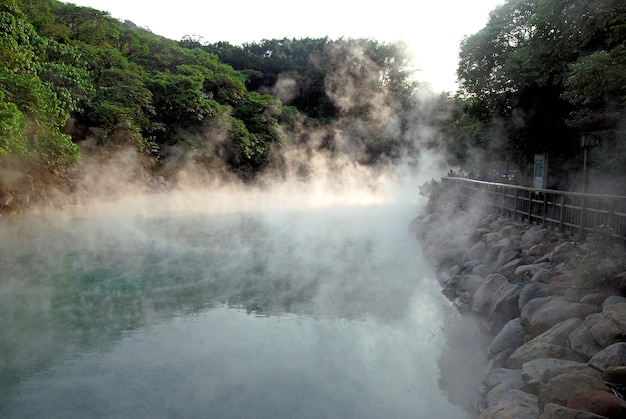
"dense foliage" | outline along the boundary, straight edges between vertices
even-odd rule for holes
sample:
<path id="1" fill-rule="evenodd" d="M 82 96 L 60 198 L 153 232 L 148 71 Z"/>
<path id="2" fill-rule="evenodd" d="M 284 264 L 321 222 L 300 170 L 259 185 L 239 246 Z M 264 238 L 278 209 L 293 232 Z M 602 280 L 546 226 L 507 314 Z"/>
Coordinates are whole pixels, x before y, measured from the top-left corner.
<path id="1" fill-rule="evenodd" d="M 142 155 L 149 170 L 167 177 L 189 162 L 209 168 L 221 167 L 248 181 L 266 170 L 285 170 L 284 151 L 294 146 L 306 150 L 305 160 L 314 152 L 347 156 L 347 161 L 370 166 L 419 155 L 423 148 L 447 149 L 450 164 L 463 166 L 467 170 L 518 169 L 529 174 L 534 153 L 550 153 L 551 174 L 581 172 L 580 134 L 589 132 L 603 143 L 591 152 L 590 167 L 598 173 L 626 175 L 624 120 L 626 101 L 626 3 L 620 0 L 509 0 L 491 12 L 487 26 L 461 42 L 458 71 L 460 89 L 456 97 L 425 95 L 423 85 L 414 81 L 406 48 L 400 43 L 382 43 L 368 39 L 276 39 L 235 46 L 223 41 L 211 45 L 189 35 L 178 41 L 166 39 L 127 21 L 122 22 L 101 11 L 52 0 L 4 0 L 0 5 L 0 161 L 4 167 L 28 162 L 20 177 L 35 170 L 62 173 L 80 164 L 81 156 L 105 156 L 128 146 Z M 0 213 L 15 191 L 14 176 L 0 170 Z M 570 178 L 551 177 L 553 187 L 571 187 Z"/>
<path id="2" fill-rule="evenodd" d="M 97 149 L 132 144 L 140 151 L 162 163 L 172 155 L 189 154 L 207 165 L 218 159 L 243 177 L 250 177 L 267 166 L 286 137 L 284 130 L 296 121 L 300 112 L 321 124 L 329 123 L 339 115 L 338 107 L 327 94 L 325 82 L 334 62 L 329 55 L 337 51 L 348 51 L 358 43 L 365 57 L 342 57 L 357 66 L 359 61 L 370 61 L 380 66 L 378 89 L 393 88 L 407 95 L 410 87 L 404 67 L 406 60 L 399 46 L 380 44 L 371 40 L 331 41 L 327 39 L 277 40 L 235 47 L 225 43 L 205 46 L 187 36 L 179 42 L 160 37 L 129 22 L 120 22 L 105 12 L 50 0 L 9 0 L 0 6 L 3 31 L 1 50 L 2 58 L 7 64 L 1 76 L 0 155 L 35 156 L 58 168 L 72 164 L 78 155 L 76 144 L 88 139 Z M 27 127 L 38 127 L 33 133 Z"/>
<path id="3" fill-rule="evenodd" d="M 580 138 L 582 133 L 589 133 L 605 141 L 603 147 L 594 151 L 596 169 L 626 174 L 624 154 L 624 122 L 626 99 L 626 3 L 621 0 L 509 0 L 491 12 L 489 21 L 483 29 L 462 41 L 458 71 L 464 110 L 460 133 L 466 144 L 478 145 L 489 155 L 504 155 L 516 165 L 529 166 L 534 153 L 549 153 L 555 166 L 554 171 L 568 172 L 580 166 Z"/>

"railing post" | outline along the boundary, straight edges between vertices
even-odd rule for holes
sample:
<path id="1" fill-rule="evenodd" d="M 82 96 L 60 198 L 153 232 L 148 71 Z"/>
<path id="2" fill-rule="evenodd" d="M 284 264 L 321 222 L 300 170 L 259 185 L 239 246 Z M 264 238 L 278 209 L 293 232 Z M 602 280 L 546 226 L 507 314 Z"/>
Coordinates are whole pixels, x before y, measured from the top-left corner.
<path id="1" fill-rule="evenodd" d="M 565 209 L 565 194 L 561 193 L 560 196 L 561 197 L 560 202 L 559 226 L 559 232 L 563 234 L 564 228 L 564 224 L 563 224 Z"/>
<path id="2" fill-rule="evenodd" d="M 581 241 L 583 241 L 585 237 L 585 217 L 586 197 L 581 195 L 580 216 L 579 233 L 579 237 Z"/>
<path id="3" fill-rule="evenodd" d="M 547 204 L 547 193 L 543 192 L 543 209 L 542 224 L 545 229 L 546 226 L 546 222 Z"/>
<path id="4" fill-rule="evenodd" d="M 529 190 L 528 193 L 528 210 L 527 215 L 528 219 L 527 220 L 528 224 L 531 224 L 532 206 L 532 194 L 533 194 L 532 190 Z"/>

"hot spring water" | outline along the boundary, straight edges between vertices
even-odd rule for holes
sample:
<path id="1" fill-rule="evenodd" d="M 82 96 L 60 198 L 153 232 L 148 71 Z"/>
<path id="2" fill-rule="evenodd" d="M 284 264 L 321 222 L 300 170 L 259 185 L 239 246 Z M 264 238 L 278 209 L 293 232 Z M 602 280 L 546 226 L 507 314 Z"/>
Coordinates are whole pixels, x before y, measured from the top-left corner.
<path id="1" fill-rule="evenodd" d="M 2 220 L 0 228 L 0 417 L 93 417 L 333 418 L 463 418 L 467 413 L 448 402 L 447 394 L 438 387 L 440 354 L 446 342 L 442 332 L 447 304 L 407 225 L 417 210 L 411 206 L 382 206 L 318 207 L 304 210 L 240 211 L 164 217 L 108 215 L 49 221 L 43 218 Z"/>

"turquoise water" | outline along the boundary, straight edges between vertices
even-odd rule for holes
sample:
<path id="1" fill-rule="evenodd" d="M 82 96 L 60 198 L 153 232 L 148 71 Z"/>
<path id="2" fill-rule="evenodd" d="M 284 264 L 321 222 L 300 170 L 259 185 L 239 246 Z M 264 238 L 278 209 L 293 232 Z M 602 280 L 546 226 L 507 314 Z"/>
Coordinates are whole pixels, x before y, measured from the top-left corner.
<path id="1" fill-rule="evenodd" d="M 408 207 L 369 206 L 313 209 L 292 211 L 213 213 L 190 216 L 162 217 L 103 216 L 56 220 L 40 218 L 11 220 L 0 227 L 3 249 L 0 258 L 0 417 L 122 417 L 299 418 L 377 418 L 466 417 L 438 386 L 438 359 L 446 342 L 441 332 L 447 303 L 407 227 L 416 209 Z"/>

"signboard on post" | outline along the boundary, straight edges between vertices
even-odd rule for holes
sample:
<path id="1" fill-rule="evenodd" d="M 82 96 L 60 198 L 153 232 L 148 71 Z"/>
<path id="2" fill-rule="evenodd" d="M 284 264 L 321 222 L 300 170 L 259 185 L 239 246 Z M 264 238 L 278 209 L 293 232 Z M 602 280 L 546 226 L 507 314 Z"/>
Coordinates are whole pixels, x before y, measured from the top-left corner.
<path id="1" fill-rule="evenodd" d="M 534 178 L 533 187 L 539 189 L 546 189 L 547 185 L 548 163 L 548 154 L 536 154 L 534 160 Z"/>

